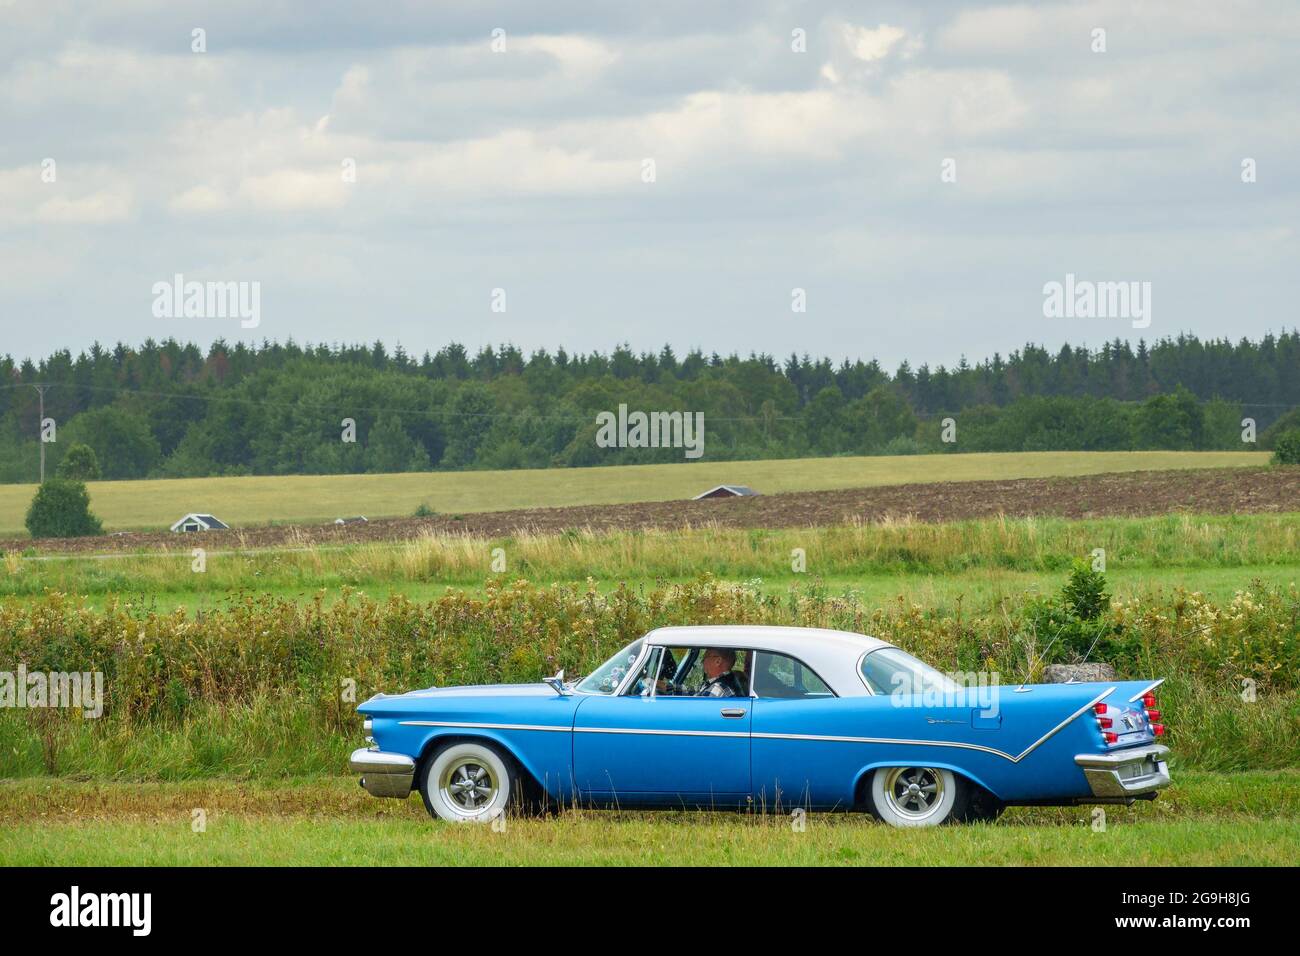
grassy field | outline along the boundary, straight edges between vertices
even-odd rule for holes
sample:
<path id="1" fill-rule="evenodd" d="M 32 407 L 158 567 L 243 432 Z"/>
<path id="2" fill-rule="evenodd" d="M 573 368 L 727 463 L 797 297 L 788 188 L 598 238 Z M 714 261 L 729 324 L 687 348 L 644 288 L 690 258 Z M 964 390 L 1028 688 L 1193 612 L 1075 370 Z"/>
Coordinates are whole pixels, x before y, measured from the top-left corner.
<path id="1" fill-rule="evenodd" d="M 419 601 L 437 598 L 450 586 L 481 589 L 489 578 L 524 578 L 539 582 L 579 582 L 592 579 L 601 587 L 687 581 L 707 572 L 723 580 L 758 582 L 768 591 L 815 579 L 836 592 L 854 591 L 868 604 L 903 598 L 930 606 L 950 604 L 959 597 L 980 602 L 1057 587 L 1060 574 L 1074 559 L 1104 548 L 1114 593 L 1125 597 L 1173 585 L 1225 597 L 1254 579 L 1284 585 L 1300 579 L 1300 514 L 1190 516 L 1079 521 L 1005 518 L 940 524 L 900 521 L 813 529 L 747 530 L 716 528 L 524 535 L 496 539 L 454 535 L 426 535 L 413 540 L 312 548 L 209 552 L 203 573 L 193 573 L 188 549 L 172 553 L 26 557 L 11 552 L 0 566 L 0 596 L 32 598 L 53 590 L 87 596 L 139 595 L 166 609 L 207 607 L 240 590 L 291 598 L 335 600 L 349 588 L 373 595 L 402 594 Z M 805 571 L 796 574 L 790 560 L 796 548 L 804 551 Z M 499 549 L 507 564 L 504 573 L 491 572 L 492 555 Z"/>
<path id="2" fill-rule="evenodd" d="M 450 535 L 329 547 L 209 552 L 204 573 L 192 573 L 188 548 L 162 555 L 32 556 L 10 553 L 0 561 L 0 670 L 12 659 L 52 669 L 104 669 L 110 705 L 103 719 L 0 710 L 0 865 L 275 864 L 533 865 L 712 864 L 1292 865 L 1300 855 L 1300 701 L 1295 581 L 1300 580 L 1300 515 L 1176 515 L 1152 518 L 990 519 L 933 524 L 902 519 L 811 529 L 573 532 L 490 538 Z M 1093 829 L 1093 808 L 1012 809 L 996 824 L 902 833 L 859 815 L 812 815 L 801 833 L 784 816 L 569 811 L 548 819 L 511 817 L 504 831 L 429 822 L 419 801 L 375 801 L 336 771 L 359 740 L 353 705 L 339 703 L 340 676 L 356 677 L 359 695 L 437 684 L 530 680 L 561 665 L 578 674 L 635 634 L 660 624 L 723 620 L 839 627 L 880 634 L 945 669 L 987 668 L 1019 681 L 1048 650 L 1067 660 L 1061 593 L 1071 562 L 1105 548 L 1110 606 L 1097 652 L 1129 674 L 1169 675 L 1161 700 L 1174 725 L 1175 785 L 1153 804 L 1106 808 L 1106 830 Z M 640 472 L 678 478 L 685 465 L 655 468 L 267 480 L 285 482 L 461 482 L 600 479 L 600 489 L 554 486 L 548 493 L 597 502 L 613 488 L 629 497 L 679 497 L 725 474 L 674 492 L 664 480 L 633 486 L 609 480 Z M 1118 457 L 1024 455 L 757 463 L 827 471 L 788 480 L 802 489 L 855 462 L 932 469 L 929 474 L 876 473 L 879 481 L 989 477 L 973 467 L 1007 463 L 1115 471 Z M 1260 699 L 1245 704 L 1238 691 L 1245 673 L 1260 680 Z M 511 507 L 466 483 L 457 499 Z M 792 550 L 804 551 L 806 573 L 791 569 Z M 489 567 L 495 548 L 505 552 L 505 573 Z M 206 832 L 191 829 L 195 808 L 206 813 Z M 860 485 L 872 479 L 845 471 L 843 484 Z M 1229 463 L 1181 455 L 1193 465 Z M 281 489 L 278 501 L 311 497 Z M 1141 467 L 1175 467 L 1168 457 Z M 425 497 L 403 499 L 400 514 Z"/>
<path id="3" fill-rule="evenodd" d="M 1050 594 L 1060 589 L 1061 574 L 1055 572 L 976 569 L 961 573 L 889 572 L 820 576 L 781 574 L 743 579 L 764 594 L 782 595 L 813 580 L 831 595 L 850 596 L 871 607 L 899 601 L 929 607 L 952 607 L 959 602 L 982 608 L 1009 599 Z M 235 589 L 203 587 L 147 591 L 128 584 L 114 588 L 112 577 L 76 593 L 86 595 L 88 607 L 100 608 L 115 596 L 165 613 L 178 609 L 190 612 L 215 610 L 239 599 L 255 586 L 258 594 L 299 602 L 322 601 L 326 606 L 353 593 L 379 599 L 398 595 L 416 602 L 437 601 L 452 588 L 482 595 L 488 586 L 482 578 L 469 582 L 417 581 L 306 585 L 271 584 L 259 587 L 250 583 Z M 1114 570 L 1108 574 L 1112 596 L 1117 599 L 1152 598 L 1176 588 L 1196 591 L 1218 601 L 1227 601 L 1239 590 L 1252 583 L 1273 586 L 1300 585 L 1300 558 L 1295 563 L 1248 565 L 1225 568 L 1162 568 L 1140 567 Z M 605 595 L 624 585 L 643 591 L 665 583 L 683 583 L 690 578 L 670 575 L 637 579 L 603 579 L 595 582 L 596 589 Z M 25 593 L 6 599 L 28 602 L 39 599 L 37 594 Z M 582 579 L 555 578 L 547 583 L 580 584 Z"/>
<path id="4" fill-rule="evenodd" d="M 1040 453 L 961 454 L 687 463 L 601 468 L 318 476 L 273 476 L 102 482 L 90 483 L 92 506 L 108 530 L 165 530 L 187 511 L 212 512 L 233 527 L 292 522 L 325 522 L 344 515 L 408 516 L 422 503 L 443 514 L 556 506 L 684 499 L 721 483 L 746 483 L 765 493 L 822 490 L 922 482 L 1067 476 L 1142 470 L 1251 466 L 1263 464 L 1266 457 L 1256 452 L 1044 452 Z M 24 535 L 24 515 L 35 491 L 35 485 L 0 485 L 0 535 Z"/>
<path id="5" fill-rule="evenodd" d="M 0 865 L 672 865 L 1105 865 L 1126 866 L 1211 865 L 1293 865 L 1300 854 L 1300 771 L 1254 772 L 1225 775 L 1175 771 L 1175 784 L 1153 803 L 1105 808 L 1104 830 L 1095 828 L 1094 808 L 1011 808 L 997 823 L 911 831 L 894 830 L 860 814 L 809 814 L 802 832 L 784 815 L 570 810 L 551 818 L 507 818 L 504 831 L 429 821 L 417 796 L 405 802 L 372 800 L 349 778 L 311 778 L 253 785 L 217 780 L 168 785 L 70 782 L 44 779 L 0 782 Z M 205 829 L 194 832 L 194 810 L 204 810 Z"/>

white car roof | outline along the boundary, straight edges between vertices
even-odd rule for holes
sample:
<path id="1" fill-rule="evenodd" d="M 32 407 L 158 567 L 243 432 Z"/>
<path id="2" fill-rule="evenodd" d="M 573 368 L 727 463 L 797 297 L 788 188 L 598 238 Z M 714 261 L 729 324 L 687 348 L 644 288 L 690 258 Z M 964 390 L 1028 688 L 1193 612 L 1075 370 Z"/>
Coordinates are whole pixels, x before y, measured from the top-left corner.
<path id="1" fill-rule="evenodd" d="M 648 645 L 674 647 L 708 647 L 765 650 L 792 655 L 810 667 L 840 696 L 857 696 L 868 693 L 858 673 L 859 660 L 866 652 L 891 645 L 881 639 L 847 631 L 814 628 L 750 625 L 664 626 L 652 631 L 644 637 Z"/>

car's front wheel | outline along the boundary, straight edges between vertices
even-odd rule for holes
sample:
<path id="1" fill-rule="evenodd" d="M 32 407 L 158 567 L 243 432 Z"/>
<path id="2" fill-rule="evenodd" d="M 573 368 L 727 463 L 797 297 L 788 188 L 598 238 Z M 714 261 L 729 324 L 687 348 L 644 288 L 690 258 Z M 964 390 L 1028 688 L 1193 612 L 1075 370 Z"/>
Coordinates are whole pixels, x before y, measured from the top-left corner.
<path id="1" fill-rule="evenodd" d="M 880 819 L 894 826 L 905 827 L 935 826 L 959 815 L 966 803 L 965 782 L 946 769 L 921 767 L 889 767 L 877 769 L 872 776 L 869 793 L 873 811 Z"/>
<path id="2" fill-rule="evenodd" d="M 504 813 L 516 786 L 517 777 L 509 760 L 490 745 L 474 742 L 456 742 L 444 746 L 425 762 L 420 782 L 420 789 L 426 808 L 433 817 L 455 822 L 488 822 Z"/>

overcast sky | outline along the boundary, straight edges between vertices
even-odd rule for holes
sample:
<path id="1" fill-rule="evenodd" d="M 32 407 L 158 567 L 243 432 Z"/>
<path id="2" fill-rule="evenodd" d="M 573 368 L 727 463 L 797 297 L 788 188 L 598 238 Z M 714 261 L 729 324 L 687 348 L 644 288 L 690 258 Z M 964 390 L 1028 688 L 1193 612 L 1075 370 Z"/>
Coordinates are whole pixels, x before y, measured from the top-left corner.
<path id="1" fill-rule="evenodd" d="M 596 2 L 354 3 L 227 0 L 223 3 L 0 1 L 0 351 L 20 357 L 148 338 L 399 342 L 415 353 L 452 341 L 587 350 L 613 347 L 763 351 L 950 363 L 1036 342 L 1052 345 L 1178 334 L 1239 337 L 1296 327 L 1300 266 L 1300 8 L 1295 3 L 1107 2 L 1005 6 L 954 3 Z M 1045 318 L 1044 285 L 1073 273 L 1079 280 L 1150 282 L 1150 327 L 1136 329 L 1128 318 Z M 237 318 L 155 316 L 153 285 L 178 273 L 195 282 L 260 282 L 260 325 L 246 330 Z M 806 289 L 806 313 L 792 312 L 792 289 Z M 505 312 L 493 311 L 493 289 L 505 289 Z M 1253 160 L 1256 182 L 1243 182 L 1243 161 Z"/>

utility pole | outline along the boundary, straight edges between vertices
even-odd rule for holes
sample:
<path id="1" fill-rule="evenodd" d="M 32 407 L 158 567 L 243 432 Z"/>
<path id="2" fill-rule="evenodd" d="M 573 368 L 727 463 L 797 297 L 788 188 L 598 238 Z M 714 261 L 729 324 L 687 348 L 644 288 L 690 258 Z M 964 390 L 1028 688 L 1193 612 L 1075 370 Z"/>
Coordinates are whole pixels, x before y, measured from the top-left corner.
<path id="1" fill-rule="evenodd" d="M 43 429 L 44 417 L 43 405 L 44 391 L 49 385 L 42 383 L 40 384 L 32 384 L 32 387 L 37 390 L 39 397 L 38 432 L 38 442 L 40 450 L 40 483 L 43 484 L 45 479 L 45 452 L 43 436 Z"/>

